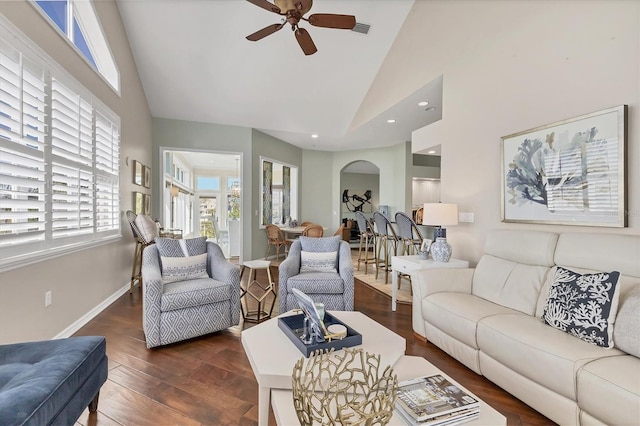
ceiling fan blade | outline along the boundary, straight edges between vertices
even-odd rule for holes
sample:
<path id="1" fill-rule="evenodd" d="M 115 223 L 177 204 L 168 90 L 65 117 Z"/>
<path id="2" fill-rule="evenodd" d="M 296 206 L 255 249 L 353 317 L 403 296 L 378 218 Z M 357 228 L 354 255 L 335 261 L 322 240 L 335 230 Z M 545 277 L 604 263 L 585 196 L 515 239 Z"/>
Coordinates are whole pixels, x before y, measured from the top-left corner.
<path id="1" fill-rule="evenodd" d="M 345 29 L 353 29 L 356 24 L 356 20 L 355 16 L 350 15 L 328 14 L 314 14 L 309 16 L 308 21 L 311 25 L 328 28 Z"/>
<path id="2" fill-rule="evenodd" d="M 257 41 L 280 30 L 285 24 L 272 24 L 246 37 L 247 40 L 252 41 Z"/>
<path id="3" fill-rule="evenodd" d="M 295 36 L 299 44 L 305 55 L 311 55 L 317 52 L 317 49 L 308 31 L 303 28 L 298 28 L 295 32 Z"/>
<path id="4" fill-rule="evenodd" d="M 282 13 L 279 7 L 274 4 L 271 3 L 266 0 L 246 0 L 249 2 L 257 6 L 274 13 L 280 14 Z"/>

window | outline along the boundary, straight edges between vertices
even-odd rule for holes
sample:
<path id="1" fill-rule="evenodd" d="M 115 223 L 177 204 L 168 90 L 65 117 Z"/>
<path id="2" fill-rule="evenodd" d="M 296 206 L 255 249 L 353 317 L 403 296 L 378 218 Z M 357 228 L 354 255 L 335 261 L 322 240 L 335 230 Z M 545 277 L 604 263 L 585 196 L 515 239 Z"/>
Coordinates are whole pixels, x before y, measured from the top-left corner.
<path id="1" fill-rule="evenodd" d="M 2 18 L 0 22 L 0 249 L 3 253 L 0 268 L 14 266 L 120 235 L 119 174 L 119 118 L 8 22 Z"/>
<path id="2" fill-rule="evenodd" d="M 260 201 L 262 214 L 261 225 L 283 223 L 288 219 L 298 219 L 298 213 L 297 209 L 298 203 L 298 167 L 285 164 L 276 161 L 261 157 L 261 197 Z"/>
<path id="3" fill-rule="evenodd" d="M 77 50 L 91 65 L 115 90 L 119 92 L 119 73 L 91 1 L 83 0 L 34 0 L 38 10 L 48 17 L 50 22 Z"/>

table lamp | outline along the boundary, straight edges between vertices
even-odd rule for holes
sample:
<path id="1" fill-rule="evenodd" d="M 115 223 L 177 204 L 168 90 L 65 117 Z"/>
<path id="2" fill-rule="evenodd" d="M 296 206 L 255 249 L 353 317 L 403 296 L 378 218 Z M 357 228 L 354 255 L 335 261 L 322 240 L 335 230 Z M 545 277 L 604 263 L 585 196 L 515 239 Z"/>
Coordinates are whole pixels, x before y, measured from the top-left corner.
<path id="1" fill-rule="evenodd" d="M 452 250 L 446 239 L 446 229 L 442 226 L 454 225 L 458 225 L 458 211 L 457 204 L 449 203 L 425 203 L 423 207 L 423 225 L 434 226 L 438 227 L 434 233 L 435 242 L 431 246 L 431 251 L 434 262 L 448 262 L 451 256 Z"/>

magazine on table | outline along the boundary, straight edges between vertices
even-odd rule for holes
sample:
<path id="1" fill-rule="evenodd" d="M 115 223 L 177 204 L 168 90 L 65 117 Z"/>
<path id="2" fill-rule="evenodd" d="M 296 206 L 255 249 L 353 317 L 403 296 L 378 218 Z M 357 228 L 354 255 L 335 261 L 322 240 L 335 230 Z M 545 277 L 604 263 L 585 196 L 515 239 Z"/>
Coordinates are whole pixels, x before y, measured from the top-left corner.
<path id="1" fill-rule="evenodd" d="M 452 383 L 441 374 L 430 375 L 399 383 L 396 393 L 399 408 L 405 411 L 417 422 L 423 422 L 439 416 L 450 414 L 460 414 L 479 409 L 479 401 Z"/>
<path id="2" fill-rule="evenodd" d="M 421 422 L 416 421 L 407 411 L 400 407 L 396 407 L 395 411 L 405 423 L 411 426 L 452 426 L 461 424 L 479 418 L 479 408 L 474 408 L 457 412 L 440 415 Z"/>

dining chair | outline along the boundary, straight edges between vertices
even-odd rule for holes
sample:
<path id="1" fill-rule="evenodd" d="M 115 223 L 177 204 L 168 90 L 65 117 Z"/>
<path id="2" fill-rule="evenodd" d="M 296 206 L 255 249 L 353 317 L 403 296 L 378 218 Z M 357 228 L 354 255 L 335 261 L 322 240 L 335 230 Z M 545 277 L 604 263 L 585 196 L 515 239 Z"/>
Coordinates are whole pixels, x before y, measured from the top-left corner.
<path id="1" fill-rule="evenodd" d="M 375 233 L 365 215 L 361 211 L 355 212 L 356 220 L 359 232 L 359 240 L 358 261 L 357 270 L 360 271 L 360 264 L 364 262 L 365 271 L 365 275 L 367 274 L 368 264 L 376 264 Z M 369 255 L 370 249 L 372 253 L 371 258 Z"/>
<path id="2" fill-rule="evenodd" d="M 306 226 L 302 233 L 303 236 L 318 238 L 323 237 L 323 233 L 324 233 L 323 227 L 317 224 L 311 224 Z"/>
<path id="3" fill-rule="evenodd" d="M 289 243 L 286 238 L 282 230 L 277 226 L 272 224 L 268 224 L 265 228 L 266 233 L 268 241 L 267 250 L 265 255 L 265 259 L 268 258 L 271 247 L 275 247 L 276 260 L 279 260 L 280 250 L 283 246 L 286 251 L 286 248 Z"/>
<path id="4" fill-rule="evenodd" d="M 376 270 L 376 278 L 377 280 L 380 269 L 384 269 L 385 273 L 385 284 L 388 283 L 388 278 L 391 265 L 391 256 L 397 255 L 399 239 L 395 232 L 391 223 L 386 216 L 379 212 L 374 212 L 373 216 L 376 229 L 377 253 Z"/>

